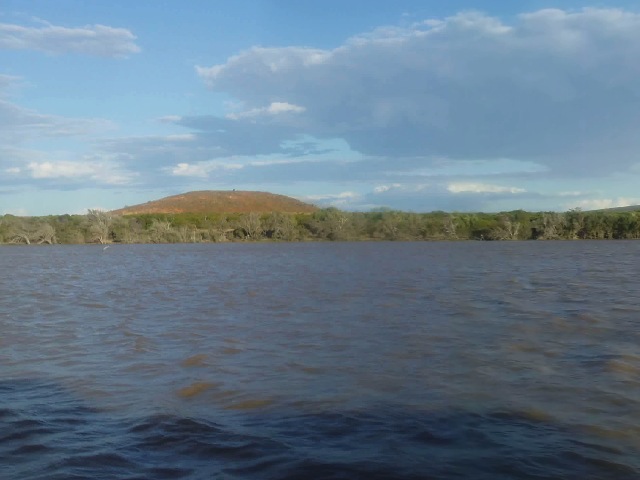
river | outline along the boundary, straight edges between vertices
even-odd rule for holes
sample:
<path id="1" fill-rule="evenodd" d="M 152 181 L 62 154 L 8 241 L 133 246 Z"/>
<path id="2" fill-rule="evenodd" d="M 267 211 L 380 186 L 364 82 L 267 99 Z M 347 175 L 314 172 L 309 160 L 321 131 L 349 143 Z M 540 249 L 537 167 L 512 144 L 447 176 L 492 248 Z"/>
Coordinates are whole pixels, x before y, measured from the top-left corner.
<path id="1" fill-rule="evenodd" d="M 640 479 L 640 241 L 530 242 L 318 243 L 247 243 L 221 244 L 0 247 L 0 479 L 297 479 Z"/>

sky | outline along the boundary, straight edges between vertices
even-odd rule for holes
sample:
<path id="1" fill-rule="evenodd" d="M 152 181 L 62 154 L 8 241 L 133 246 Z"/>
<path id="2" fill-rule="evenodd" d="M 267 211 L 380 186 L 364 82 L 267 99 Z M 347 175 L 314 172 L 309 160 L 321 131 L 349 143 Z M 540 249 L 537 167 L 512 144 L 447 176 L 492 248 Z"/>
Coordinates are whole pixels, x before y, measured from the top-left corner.
<path id="1" fill-rule="evenodd" d="M 0 214 L 28 215 L 77 214 L 92 208 L 111 210 L 193 190 L 257 190 L 287 195 L 322 206 L 358 211 L 386 208 L 410 211 L 564 211 L 640 204 L 640 6 L 637 1 L 447 0 L 112 0 L 103 3 L 80 0 L 3 0 L 0 4 Z"/>

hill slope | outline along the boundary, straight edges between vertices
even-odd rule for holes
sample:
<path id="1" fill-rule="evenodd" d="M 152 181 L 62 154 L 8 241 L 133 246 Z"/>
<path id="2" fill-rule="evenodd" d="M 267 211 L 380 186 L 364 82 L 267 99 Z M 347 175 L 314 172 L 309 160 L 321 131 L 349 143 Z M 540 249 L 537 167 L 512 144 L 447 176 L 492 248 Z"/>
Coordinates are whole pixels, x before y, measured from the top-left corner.
<path id="1" fill-rule="evenodd" d="M 603 209 L 592 210 L 594 211 L 607 213 L 608 212 L 619 212 L 636 211 L 640 210 L 640 205 L 631 205 L 633 206 L 615 207 Z"/>
<path id="2" fill-rule="evenodd" d="M 116 210 L 111 212 L 119 215 L 162 213 L 243 213 L 256 212 L 261 213 L 272 212 L 295 213 L 307 213 L 316 211 L 317 207 L 286 196 L 263 192 L 245 191 L 195 191 L 167 197 L 157 200 Z"/>

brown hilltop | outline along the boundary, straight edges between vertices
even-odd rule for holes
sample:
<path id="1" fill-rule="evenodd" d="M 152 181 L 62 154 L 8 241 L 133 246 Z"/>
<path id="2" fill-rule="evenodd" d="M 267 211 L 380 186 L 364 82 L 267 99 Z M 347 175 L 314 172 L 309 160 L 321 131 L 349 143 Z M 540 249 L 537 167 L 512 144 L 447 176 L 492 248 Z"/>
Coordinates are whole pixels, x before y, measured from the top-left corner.
<path id="1" fill-rule="evenodd" d="M 272 212 L 295 213 L 308 213 L 318 210 L 315 206 L 308 204 L 287 196 L 264 192 L 246 191 L 195 191 L 167 197 L 157 200 L 112 211 L 120 215 L 165 213 L 166 214 L 189 213 L 245 213 L 254 212 L 261 213 Z"/>

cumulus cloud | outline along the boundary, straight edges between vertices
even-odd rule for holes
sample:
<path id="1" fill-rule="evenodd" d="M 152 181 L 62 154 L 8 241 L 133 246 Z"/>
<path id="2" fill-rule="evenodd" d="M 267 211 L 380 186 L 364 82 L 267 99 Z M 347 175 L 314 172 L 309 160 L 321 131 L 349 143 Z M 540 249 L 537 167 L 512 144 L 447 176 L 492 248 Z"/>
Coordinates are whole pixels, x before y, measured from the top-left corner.
<path id="1" fill-rule="evenodd" d="M 402 158 L 420 155 L 426 159 L 440 157 L 455 159 L 502 158 L 533 162 L 546 166 L 551 173 L 591 175 L 614 169 L 624 170 L 637 161 L 640 139 L 634 128 L 640 121 L 640 82 L 640 14 L 621 10 L 588 8 L 576 11 L 548 9 L 520 15 L 508 22 L 477 12 L 465 12 L 440 20 L 429 20 L 406 27 L 383 28 L 351 38 L 338 48 L 327 50 L 300 47 L 252 48 L 229 58 L 225 64 L 197 68 L 197 73 L 211 89 L 228 94 L 245 106 L 250 115 L 231 114 L 232 131 L 239 131 L 258 115 L 266 116 L 265 106 L 277 99 L 305 108 L 297 112 L 295 125 L 271 114 L 270 122 L 251 126 L 255 129 L 280 127 L 278 139 L 307 131 L 319 138 L 343 137 L 353 149 L 370 156 Z M 229 143 L 239 144 L 240 139 L 228 137 Z M 258 151 L 270 147 L 256 144 Z"/>
<path id="2" fill-rule="evenodd" d="M 100 25 L 91 25 L 71 28 L 47 24 L 43 26 L 25 26 L 13 24 L 0 23 L 0 49 L 9 50 L 35 50 L 50 54 L 59 54 L 72 53 L 108 57 L 123 57 L 139 52 L 140 48 L 135 44 L 136 36 L 127 29 Z"/>
<path id="3" fill-rule="evenodd" d="M 33 178 L 64 178 L 85 177 L 94 173 L 94 167 L 88 164 L 71 162 L 43 162 L 39 163 L 35 162 L 30 162 L 27 167 L 31 172 Z"/>
<path id="4" fill-rule="evenodd" d="M 196 164 L 196 165 L 191 164 L 187 163 L 179 163 L 174 167 L 169 169 L 172 175 L 178 176 L 197 177 L 208 177 L 209 171 L 205 166 Z"/>
<path id="5" fill-rule="evenodd" d="M 135 176 L 132 172 L 126 172 L 113 163 L 90 160 L 83 161 L 55 161 L 31 162 L 25 167 L 33 179 L 89 179 L 101 184 L 118 185 L 122 185 L 130 183 Z"/>

